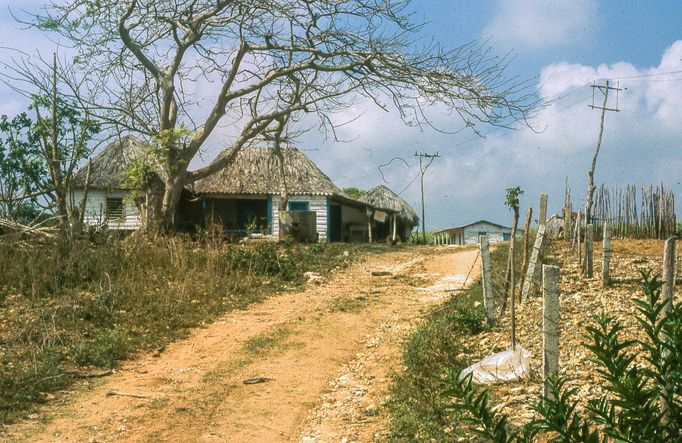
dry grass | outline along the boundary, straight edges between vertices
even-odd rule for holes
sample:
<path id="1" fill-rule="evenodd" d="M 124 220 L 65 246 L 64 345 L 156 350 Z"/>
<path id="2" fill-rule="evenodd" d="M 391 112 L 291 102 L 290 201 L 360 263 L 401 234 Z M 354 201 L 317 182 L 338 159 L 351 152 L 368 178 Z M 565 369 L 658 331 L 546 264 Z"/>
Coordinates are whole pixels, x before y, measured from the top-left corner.
<path id="1" fill-rule="evenodd" d="M 0 242 L 0 407 L 0 423 L 16 419 L 44 400 L 48 392 L 63 388 L 81 373 L 89 371 L 89 367 L 110 368 L 141 351 L 157 350 L 169 342 L 184 336 L 189 328 L 206 324 L 226 312 L 260 301 L 280 291 L 297 288 L 305 283 L 304 272 L 311 271 L 323 274 L 348 265 L 364 251 L 362 247 L 338 244 L 284 245 L 265 243 L 247 245 L 207 244 L 182 237 L 164 237 L 151 240 L 141 236 L 132 236 L 122 240 L 111 235 L 70 244 L 54 242 L 38 247 L 17 248 L 14 244 Z"/>

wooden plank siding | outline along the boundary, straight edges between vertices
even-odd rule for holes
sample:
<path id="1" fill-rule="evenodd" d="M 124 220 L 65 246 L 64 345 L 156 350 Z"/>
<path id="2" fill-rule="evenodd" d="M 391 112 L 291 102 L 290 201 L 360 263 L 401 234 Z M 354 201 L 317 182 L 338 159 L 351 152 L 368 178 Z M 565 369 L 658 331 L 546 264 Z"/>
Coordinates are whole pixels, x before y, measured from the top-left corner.
<path id="1" fill-rule="evenodd" d="M 84 214 L 84 223 L 91 226 L 100 227 L 106 225 L 109 230 L 136 230 L 142 226 L 140 211 L 134 203 L 129 197 L 129 193 L 124 191 L 108 191 L 93 190 L 89 191 Z M 106 220 L 106 198 L 122 198 L 124 207 L 122 218 Z M 83 197 L 83 191 L 75 191 L 72 196 L 75 204 L 79 205 Z"/>

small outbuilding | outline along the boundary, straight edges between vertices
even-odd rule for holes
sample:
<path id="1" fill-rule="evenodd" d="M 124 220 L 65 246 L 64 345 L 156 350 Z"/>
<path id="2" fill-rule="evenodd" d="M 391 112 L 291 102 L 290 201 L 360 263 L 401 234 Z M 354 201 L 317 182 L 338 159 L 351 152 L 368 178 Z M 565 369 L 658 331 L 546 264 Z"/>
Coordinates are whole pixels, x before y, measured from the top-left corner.
<path id="1" fill-rule="evenodd" d="M 412 229 L 419 225 L 419 218 L 411 206 L 404 200 L 387 187 L 383 185 L 378 185 L 360 196 L 359 200 L 367 203 L 373 208 L 372 217 L 372 236 L 375 241 L 382 241 L 393 242 L 400 241 L 405 242 L 410 241 Z"/>
<path id="2" fill-rule="evenodd" d="M 461 245 L 478 244 L 480 235 L 484 235 L 488 236 L 490 244 L 501 241 L 506 241 L 511 239 L 511 228 L 484 220 L 480 220 L 475 222 L 460 226 L 441 230 L 434 232 L 434 244 L 440 245 L 445 244 Z M 517 229 L 517 235 L 523 234 L 521 229 Z"/>

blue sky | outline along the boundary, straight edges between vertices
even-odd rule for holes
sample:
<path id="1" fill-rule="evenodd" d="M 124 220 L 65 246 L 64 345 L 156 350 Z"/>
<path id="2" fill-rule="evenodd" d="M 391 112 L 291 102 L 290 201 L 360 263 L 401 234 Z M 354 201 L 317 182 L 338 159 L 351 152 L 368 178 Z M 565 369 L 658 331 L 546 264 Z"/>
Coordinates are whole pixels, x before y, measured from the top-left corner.
<path id="1" fill-rule="evenodd" d="M 378 167 L 397 155 L 405 158 L 411 167 L 395 162 L 383 170 L 388 185 L 418 209 L 419 191 L 414 151 L 439 151 L 442 157 L 435 161 L 425 180 L 428 229 L 442 228 L 485 218 L 508 225 L 512 216 L 503 205 L 505 188 L 520 185 L 526 192 L 521 199 L 522 207 L 537 206 L 539 192 L 549 192 L 551 213 L 562 205 L 565 179 L 571 184 L 574 206 L 584 200 L 587 172 L 597 135 L 599 112 L 588 109 L 592 95 L 590 82 L 609 78 L 625 89 L 619 96 L 620 113 L 608 113 L 595 181 L 609 186 L 665 183 L 682 198 L 680 149 L 682 138 L 682 1 L 529 0 L 525 1 L 497 0 L 460 1 L 446 0 L 414 0 L 411 6 L 417 18 L 427 22 L 421 37 L 426 41 L 433 37 L 448 48 L 479 39 L 485 40 L 500 56 L 512 50 L 513 58 L 507 74 L 524 79 L 532 78 L 540 96 L 554 102 L 530 123 L 539 132 L 484 129 L 485 139 L 468 132 L 452 135 L 405 127 L 394 113 L 386 113 L 363 102 L 344 112 L 340 119 L 363 115 L 340 132 L 346 143 L 333 143 L 314 131 L 306 134 L 297 142 L 339 186 L 371 187 L 382 182 Z M 8 6 L 33 10 L 43 4 L 37 0 L 0 1 L 0 46 L 50 54 L 55 44 L 34 31 L 21 31 L 6 11 Z M 6 87 L 0 85 L 0 113 L 12 114 L 21 111 L 26 104 Z M 218 133 L 204 161 L 225 145 Z M 8 61 L 13 51 L 0 48 L 0 61 Z M 441 120 L 446 125 L 458 123 Z"/>

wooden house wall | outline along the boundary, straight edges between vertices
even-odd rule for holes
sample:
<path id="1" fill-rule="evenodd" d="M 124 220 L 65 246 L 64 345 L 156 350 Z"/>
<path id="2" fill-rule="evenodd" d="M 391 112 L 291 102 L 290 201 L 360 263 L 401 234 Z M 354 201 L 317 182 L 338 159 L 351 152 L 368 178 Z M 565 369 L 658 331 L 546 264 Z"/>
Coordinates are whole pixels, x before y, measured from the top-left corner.
<path id="1" fill-rule="evenodd" d="M 309 203 L 309 211 L 313 211 L 316 212 L 316 230 L 319 235 L 319 241 L 323 242 L 327 242 L 327 196 L 321 195 L 289 195 L 289 201 L 298 201 L 303 202 L 305 201 Z M 280 197 L 275 195 L 276 196 L 272 196 L 272 235 L 279 237 L 279 217 L 278 212 Z"/>
<path id="2" fill-rule="evenodd" d="M 140 211 L 133 201 L 129 197 L 129 193 L 125 191 L 112 191 L 90 190 L 86 204 L 84 216 L 84 223 L 89 226 L 100 227 L 106 225 L 109 230 L 134 230 L 142 227 L 142 221 Z M 106 220 L 105 210 L 107 197 L 112 198 L 122 198 L 124 206 L 124 214 L 123 218 L 119 219 Z M 79 205 L 83 197 L 83 191 L 79 190 L 73 192 L 73 200 L 76 205 Z"/>

